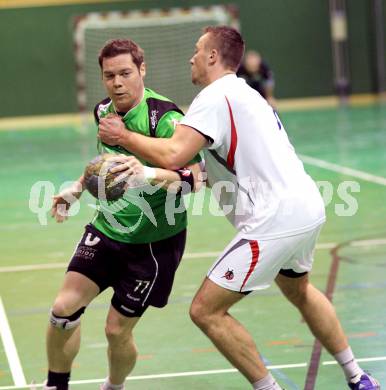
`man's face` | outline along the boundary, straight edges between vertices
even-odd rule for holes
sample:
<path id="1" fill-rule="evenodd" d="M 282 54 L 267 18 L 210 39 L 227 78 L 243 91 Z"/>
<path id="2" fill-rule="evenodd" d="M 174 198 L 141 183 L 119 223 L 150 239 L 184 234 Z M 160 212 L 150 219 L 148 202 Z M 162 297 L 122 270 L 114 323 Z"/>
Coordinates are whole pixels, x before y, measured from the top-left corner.
<path id="1" fill-rule="evenodd" d="M 202 85 L 204 86 L 208 84 L 208 64 L 210 55 L 210 51 L 208 42 L 210 38 L 208 32 L 200 37 L 195 46 L 194 56 L 190 59 L 191 69 L 191 73 L 192 83 L 196 85 Z"/>
<path id="2" fill-rule="evenodd" d="M 245 62 L 244 60 L 246 70 L 251 73 L 257 73 L 259 70 L 261 63 L 262 60 L 260 55 L 258 53 L 254 52 L 247 52 L 246 56 L 245 57 Z"/>
<path id="3" fill-rule="evenodd" d="M 102 79 L 106 90 L 109 96 L 113 101 L 115 108 L 118 112 L 126 112 L 139 103 L 143 95 L 144 85 L 143 79 L 145 75 L 145 64 L 141 63 L 140 70 L 134 63 L 131 54 L 121 54 L 117 56 L 109 58 L 104 58 L 102 64 Z"/>

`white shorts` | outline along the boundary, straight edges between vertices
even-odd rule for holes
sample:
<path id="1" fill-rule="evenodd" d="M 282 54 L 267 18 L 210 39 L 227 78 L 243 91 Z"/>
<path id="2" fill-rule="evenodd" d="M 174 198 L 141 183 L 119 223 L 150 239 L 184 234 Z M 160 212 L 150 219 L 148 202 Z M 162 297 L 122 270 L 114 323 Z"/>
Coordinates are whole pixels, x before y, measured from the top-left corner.
<path id="1" fill-rule="evenodd" d="M 266 240 L 250 240 L 243 238 L 241 234 L 237 235 L 225 249 L 208 272 L 207 277 L 218 285 L 227 289 L 240 292 L 245 292 L 268 288 L 278 274 L 280 270 L 291 270 L 297 273 L 305 273 L 311 270 L 313 262 L 313 254 L 316 242 L 322 226 L 322 224 L 316 228 L 307 232 L 292 236 Z"/>

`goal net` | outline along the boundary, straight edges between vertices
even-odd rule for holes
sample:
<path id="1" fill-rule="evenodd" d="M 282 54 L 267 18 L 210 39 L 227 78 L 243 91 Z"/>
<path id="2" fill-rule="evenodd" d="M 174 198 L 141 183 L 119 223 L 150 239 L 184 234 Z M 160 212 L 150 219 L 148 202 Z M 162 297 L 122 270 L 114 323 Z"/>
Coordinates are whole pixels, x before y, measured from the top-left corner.
<path id="1" fill-rule="evenodd" d="M 147 67 L 145 82 L 146 86 L 171 99 L 181 106 L 188 106 L 198 91 L 191 83 L 189 60 L 193 54 L 194 46 L 204 27 L 208 25 L 226 24 L 238 27 L 235 8 L 227 6 L 213 6 L 211 7 L 176 8 L 165 10 L 158 9 L 143 11 L 92 13 L 77 18 L 75 25 L 75 52 L 77 68 L 77 88 L 78 102 L 81 112 L 91 111 L 97 102 L 106 97 L 101 80 L 101 74 L 97 58 L 100 50 L 107 40 L 118 38 L 130 38 L 140 45 L 145 51 L 145 60 Z"/>

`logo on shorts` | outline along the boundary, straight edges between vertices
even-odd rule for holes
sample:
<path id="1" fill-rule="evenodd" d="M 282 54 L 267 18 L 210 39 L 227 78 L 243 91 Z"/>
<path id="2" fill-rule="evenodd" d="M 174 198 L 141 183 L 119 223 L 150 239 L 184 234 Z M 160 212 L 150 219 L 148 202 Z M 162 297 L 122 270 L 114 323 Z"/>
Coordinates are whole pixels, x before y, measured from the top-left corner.
<path id="1" fill-rule="evenodd" d="M 91 233 L 88 233 L 88 234 L 85 240 L 85 245 L 89 246 L 93 246 L 97 245 L 100 241 L 100 237 L 99 239 L 96 235 L 93 239 Z"/>
<path id="2" fill-rule="evenodd" d="M 227 280 L 233 280 L 234 276 L 234 274 L 233 270 L 229 269 L 228 269 L 222 277 L 226 279 Z"/>
<path id="3" fill-rule="evenodd" d="M 137 302 L 140 301 L 140 298 L 136 297 L 134 297 L 128 293 L 126 296 L 128 296 L 126 297 L 132 300 Z"/>
<path id="4" fill-rule="evenodd" d="M 91 248 L 87 246 L 79 245 L 77 248 L 75 255 L 76 256 L 82 258 L 86 260 L 92 260 L 94 257 L 97 251 L 96 249 Z"/>
<path id="5" fill-rule="evenodd" d="M 125 307 L 127 306 L 121 305 L 120 307 L 125 311 L 132 314 L 135 313 L 135 310 Z"/>
<path id="6" fill-rule="evenodd" d="M 182 168 L 184 169 L 179 170 L 179 172 L 180 172 L 182 176 L 187 177 L 189 177 L 191 173 L 192 172 L 188 169 Z"/>

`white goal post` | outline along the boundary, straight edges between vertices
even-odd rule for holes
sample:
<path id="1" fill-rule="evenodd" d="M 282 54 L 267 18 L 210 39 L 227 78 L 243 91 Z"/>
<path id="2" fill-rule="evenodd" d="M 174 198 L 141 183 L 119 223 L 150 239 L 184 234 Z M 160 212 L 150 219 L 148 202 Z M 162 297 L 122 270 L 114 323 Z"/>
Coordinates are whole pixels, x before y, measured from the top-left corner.
<path id="1" fill-rule="evenodd" d="M 80 111 L 84 113 L 92 110 L 97 102 L 106 97 L 101 80 L 101 75 L 98 60 L 98 53 L 107 40 L 118 38 L 130 38 L 140 45 L 145 51 L 145 60 L 147 67 L 145 82 L 146 86 L 171 99 L 181 106 L 188 106 L 198 91 L 191 83 L 189 60 L 193 54 L 194 46 L 204 26 L 226 24 L 238 28 L 237 8 L 228 5 L 218 6 L 183 8 L 156 9 L 137 11 L 97 13 L 90 13 L 76 18 L 74 35 L 75 47 L 77 89 L 77 98 Z"/>

